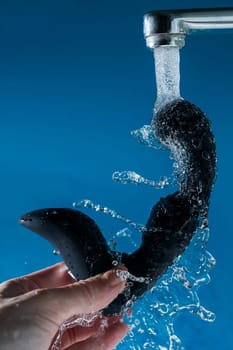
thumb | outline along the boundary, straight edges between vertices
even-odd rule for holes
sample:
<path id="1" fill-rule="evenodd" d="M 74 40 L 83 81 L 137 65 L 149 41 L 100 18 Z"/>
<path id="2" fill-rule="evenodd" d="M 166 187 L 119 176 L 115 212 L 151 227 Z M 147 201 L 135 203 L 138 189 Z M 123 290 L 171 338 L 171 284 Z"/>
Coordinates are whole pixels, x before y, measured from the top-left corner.
<path id="1" fill-rule="evenodd" d="M 80 314 L 86 314 L 98 311 L 109 305 L 117 296 L 121 292 L 123 291 L 125 285 L 125 281 L 120 278 L 117 272 L 120 270 L 110 270 L 105 273 L 88 279 L 83 281 L 76 282 L 72 284 L 52 289 L 42 289 L 37 295 L 37 303 L 44 309 L 45 306 L 52 311 L 54 322 L 60 323 L 72 316 Z M 127 271 L 126 276 L 127 279 Z"/>

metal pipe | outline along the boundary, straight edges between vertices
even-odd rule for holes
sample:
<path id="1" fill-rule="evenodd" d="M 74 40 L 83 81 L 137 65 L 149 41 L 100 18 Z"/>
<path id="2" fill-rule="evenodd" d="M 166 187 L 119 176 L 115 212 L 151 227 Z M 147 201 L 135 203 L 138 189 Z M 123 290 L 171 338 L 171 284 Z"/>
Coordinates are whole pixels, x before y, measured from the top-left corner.
<path id="1" fill-rule="evenodd" d="M 233 28 L 233 8 L 220 8 L 216 9 L 199 9 L 177 10 L 152 11 L 144 15 L 144 34 L 146 41 L 148 47 L 152 48 L 160 46 L 177 46 L 180 48 L 185 45 L 185 35 L 189 33 L 192 30 L 199 30 L 226 29 Z"/>

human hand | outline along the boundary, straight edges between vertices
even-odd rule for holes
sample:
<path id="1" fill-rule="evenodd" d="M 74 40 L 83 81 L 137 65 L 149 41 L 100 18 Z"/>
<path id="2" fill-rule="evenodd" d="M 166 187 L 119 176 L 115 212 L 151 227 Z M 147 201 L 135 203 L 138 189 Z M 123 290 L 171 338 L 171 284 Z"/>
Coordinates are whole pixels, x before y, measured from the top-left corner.
<path id="1" fill-rule="evenodd" d="M 50 350 L 60 325 L 65 321 L 74 315 L 80 315 L 94 313 L 102 309 L 112 302 L 124 288 L 125 283 L 117 276 L 114 270 L 109 271 L 101 275 L 96 276 L 80 282 L 75 282 L 69 274 L 64 263 L 60 263 L 53 266 L 25 276 L 7 281 L 0 284 L 0 350 Z M 76 327 L 65 330 L 61 343 L 61 350 L 110 350 L 114 348 L 126 334 L 128 330 L 127 325 L 118 317 L 105 318 L 105 327 L 100 327 L 104 319 L 100 316 L 95 319 L 90 327 L 74 326 Z"/>

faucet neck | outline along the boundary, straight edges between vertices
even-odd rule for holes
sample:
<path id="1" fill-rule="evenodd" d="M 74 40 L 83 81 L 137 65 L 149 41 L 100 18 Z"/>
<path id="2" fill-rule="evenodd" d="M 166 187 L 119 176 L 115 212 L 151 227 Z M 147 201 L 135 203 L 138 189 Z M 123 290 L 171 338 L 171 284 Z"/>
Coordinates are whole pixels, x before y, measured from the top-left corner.
<path id="1" fill-rule="evenodd" d="M 146 41 L 148 47 L 153 48 L 159 46 L 177 46 L 181 49 L 185 44 L 185 35 L 192 30 L 221 29 L 229 29 L 233 28 L 233 8 L 222 8 L 216 9 L 213 9 L 176 10 L 156 11 L 152 11 L 144 15 L 144 34 Z"/>

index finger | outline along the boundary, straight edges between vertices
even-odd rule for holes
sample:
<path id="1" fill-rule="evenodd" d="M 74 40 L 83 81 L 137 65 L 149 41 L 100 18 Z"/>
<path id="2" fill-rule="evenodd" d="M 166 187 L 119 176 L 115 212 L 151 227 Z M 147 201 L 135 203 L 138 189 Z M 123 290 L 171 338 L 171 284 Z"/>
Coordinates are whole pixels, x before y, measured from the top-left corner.
<path id="1" fill-rule="evenodd" d="M 0 286 L 0 290 L 2 297 L 7 298 L 14 297 L 31 291 L 37 289 L 43 289 L 61 287 L 72 283 L 76 281 L 69 275 L 66 265 L 62 262 L 41 270 L 32 273 L 27 275 L 4 282 Z"/>
<path id="2" fill-rule="evenodd" d="M 64 262 L 62 262 L 54 265 L 37 271 L 22 277 L 23 278 L 21 279 L 26 278 L 33 281 L 34 283 L 38 285 L 39 288 L 53 288 L 63 286 L 71 283 L 76 281 L 76 280 L 72 278 L 70 274 L 68 273 L 68 269 Z"/>

